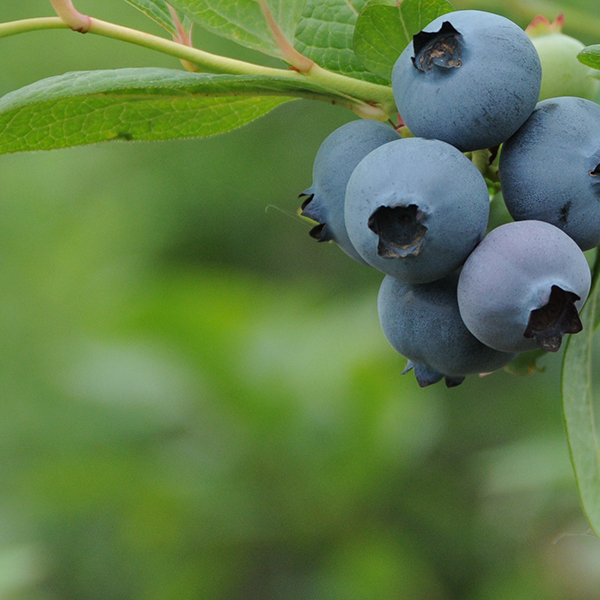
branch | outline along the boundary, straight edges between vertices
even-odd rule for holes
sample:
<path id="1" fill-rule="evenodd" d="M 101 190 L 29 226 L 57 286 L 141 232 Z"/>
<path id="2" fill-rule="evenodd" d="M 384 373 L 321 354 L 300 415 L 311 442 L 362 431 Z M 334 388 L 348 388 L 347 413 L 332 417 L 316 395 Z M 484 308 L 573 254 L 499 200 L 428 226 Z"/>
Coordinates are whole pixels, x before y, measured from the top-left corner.
<path id="1" fill-rule="evenodd" d="M 213 54 L 157 36 L 90 17 L 89 33 L 98 35 L 148 48 L 198 65 L 204 72 L 229 74 L 283 77 L 291 80 L 317 83 L 331 90 L 331 97 L 341 104 L 343 103 L 362 117 L 379 120 L 387 120 L 388 115 L 395 114 L 395 106 L 391 88 L 344 76 L 324 69 L 314 64 L 308 73 L 302 73 L 292 70 L 267 67 Z M 21 33 L 45 29 L 64 29 L 70 26 L 57 17 L 29 19 L 0 24 L 0 38 Z"/>

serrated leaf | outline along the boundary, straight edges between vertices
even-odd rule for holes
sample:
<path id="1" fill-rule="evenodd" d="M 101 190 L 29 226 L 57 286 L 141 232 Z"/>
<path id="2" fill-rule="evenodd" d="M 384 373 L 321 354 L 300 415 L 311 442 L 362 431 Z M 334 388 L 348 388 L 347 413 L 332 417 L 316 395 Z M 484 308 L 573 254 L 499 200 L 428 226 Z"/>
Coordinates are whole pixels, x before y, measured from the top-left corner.
<path id="1" fill-rule="evenodd" d="M 216 34 L 230 39 L 244 46 L 281 58 L 283 56 L 256 0 L 172 0 L 171 4 L 177 8 L 199 25 Z M 266 0 L 277 24 L 288 41 L 292 43 L 297 24 L 305 4 L 307 0 Z"/>
<path id="2" fill-rule="evenodd" d="M 0 98 L 0 154 L 20 151 L 45 150 L 95 143 L 108 140 L 161 140 L 188 137 L 202 137 L 231 130 L 247 123 L 294 97 L 329 97 L 325 88 L 291 80 L 287 78 L 204 74 L 166 69 L 141 68 L 70 73 L 40 81 Z"/>
<path id="3" fill-rule="evenodd" d="M 370 72 L 356 57 L 353 47 L 353 37 L 356 22 L 359 14 L 366 4 L 367 0 L 308 0 L 297 28 L 295 45 L 296 49 L 326 69 L 352 77 L 375 83 L 385 83 L 384 80 Z"/>
<path id="4" fill-rule="evenodd" d="M 579 53 L 577 57 L 580 62 L 596 70 L 600 70 L 600 44 L 586 47 Z"/>
<path id="5" fill-rule="evenodd" d="M 453 11 L 452 5 L 445 0 L 404 0 L 399 7 L 395 2 L 390 3 L 372 2 L 361 12 L 357 21 L 353 42 L 354 50 L 358 58 L 368 69 L 386 80 L 390 81 L 393 67 L 400 54 L 412 40 L 414 35 L 418 33 L 433 20 L 442 15 Z"/>
<path id="6" fill-rule="evenodd" d="M 173 35 L 178 35 L 177 26 L 173 18 L 173 16 L 166 1 L 162 0 L 124 0 L 129 4 L 133 6 L 145 14 Z"/>
<path id="7" fill-rule="evenodd" d="M 562 385 L 564 418 L 572 461 L 583 510 L 593 531 L 600 537 L 600 459 L 599 436 L 595 423 L 597 417 L 598 395 L 594 390 L 592 379 L 594 324 L 598 320 L 600 286 L 596 277 L 596 282 L 581 315 L 583 331 L 576 335 L 572 335 L 567 344 L 563 364 Z"/>

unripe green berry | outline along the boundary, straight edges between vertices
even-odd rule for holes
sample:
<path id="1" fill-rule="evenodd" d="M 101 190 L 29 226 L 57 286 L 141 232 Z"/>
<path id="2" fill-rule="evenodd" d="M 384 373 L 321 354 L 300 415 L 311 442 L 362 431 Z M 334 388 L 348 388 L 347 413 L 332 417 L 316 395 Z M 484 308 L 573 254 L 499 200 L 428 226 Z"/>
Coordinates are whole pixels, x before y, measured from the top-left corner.
<path id="1" fill-rule="evenodd" d="M 539 100 L 563 96 L 575 96 L 589 99 L 593 99 L 598 91 L 599 81 L 589 76 L 595 72 L 578 61 L 577 55 L 584 48 L 584 44 L 577 40 L 562 33 L 561 29 L 564 22 L 561 15 L 552 25 L 545 18 L 537 17 L 526 30 L 530 37 L 539 55 L 542 68 L 542 82 Z"/>

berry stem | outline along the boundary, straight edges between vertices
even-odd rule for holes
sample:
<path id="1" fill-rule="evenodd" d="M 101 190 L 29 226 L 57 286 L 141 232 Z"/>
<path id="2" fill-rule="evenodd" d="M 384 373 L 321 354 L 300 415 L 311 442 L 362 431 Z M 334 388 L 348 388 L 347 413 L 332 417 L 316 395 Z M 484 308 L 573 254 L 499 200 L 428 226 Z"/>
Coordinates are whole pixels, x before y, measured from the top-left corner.
<path id="1" fill-rule="evenodd" d="M 471 160 L 478 169 L 482 175 L 486 176 L 489 166 L 490 152 L 487 148 L 483 150 L 476 150 L 471 153 Z"/>

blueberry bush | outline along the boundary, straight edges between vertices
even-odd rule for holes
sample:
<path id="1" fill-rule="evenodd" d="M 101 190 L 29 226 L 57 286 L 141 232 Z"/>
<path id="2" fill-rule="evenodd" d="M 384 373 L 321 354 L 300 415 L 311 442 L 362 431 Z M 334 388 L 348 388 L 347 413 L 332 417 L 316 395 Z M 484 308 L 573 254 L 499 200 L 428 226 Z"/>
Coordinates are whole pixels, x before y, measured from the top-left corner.
<path id="1" fill-rule="evenodd" d="M 525 29 L 505 16 L 502 5 L 431 0 L 126 0 L 148 27 L 130 28 L 98 17 L 70 0 L 49 0 L 53 15 L 10 19 L 0 23 L 0 38 L 65 35 L 75 47 L 93 37 L 157 52 L 157 65 L 77 70 L 77 50 L 71 51 L 67 72 L 49 74 L 0 96 L 0 155 L 62 149 L 107 142 L 174 141 L 232 132 L 270 113 L 262 122 L 277 118 L 282 107 L 302 98 L 314 107 L 332 107 L 352 119 L 324 138 L 314 157 L 311 186 L 299 185 L 295 218 L 318 241 L 340 246 L 339 259 L 383 282 L 370 290 L 385 338 L 404 359 L 399 370 L 412 371 L 419 388 L 447 386 L 459 405 L 465 379 L 502 370 L 515 394 L 530 381 L 551 377 L 537 363 L 562 350 L 561 385 L 565 428 L 580 501 L 591 531 L 600 537 L 600 434 L 595 424 L 598 391 L 594 386 L 594 333 L 600 323 L 600 210 L 600 109 L 597 102 L 600 73 L 600 45 L 586 45 L 561 32 L 572 21 L 585 38 L 600 37 L 594 21 L 575 9 L 551 23 L 523 5 L 513 17 L 532 23 Z M 443 574 L 411 579 L 410 564 L 396 587 L 396 540 L 388 539 L 383 518 L 373 539 L 372 580 L 381 571 L 381 591 L 353 586 L 353 563 L 365 568 L 357 543 L 344 538 L 343 504 L 337 496 L 354 493 L 348 478 L 326 485 L 299 509 L 285 494 L 301 493 L 302 477 L 283 488 L 266 483 L 252 510 L 260 513 L 270 502 L 288 507 L 289 516 L 275 510 L 282 532 L 301 513 L 297 527 L 315 543 L 331 529 L 345 551 L 323 558 L 325 570 L 291 594 L 295 578 L 311 569 L 290 551 L 275 575 L 277 533 L 261 538 L 271 519 L 244 518 L 248 505 L 237 488 L 216 518 L 213 544 L 202 548 L 202 574 L 192 559 L 194 540 L 182 551 L 176 539 L 177 526 L 157 532 L 152 544 L 172 544 L 177 583 L 156 592 L 113 589 L 104 582 L 95 594 L 55 586 L 47 597 L 183 598 L 418 598 L 498 598 L 519 588 L 519 577 L 503 592 L 470 591 L 447 556 L 413 565 L 417 572 Z M 228 397 L 246 400 L 242 410 L 257 429 L 232 428 L 228 435 L 243 437 L 234 458 L 227 439 L 209 439 L 223 417 L 215 412 L 200 428 L 209 448 L 205 463 L 179 465 L 161 493 L 151 499 L 146 518 L 162 520 L 173 485 L 183 497 L 195 498 L 189 478 L 227 460 L 250 498 L 255 483 L 285 477 L 285 468 L 275 461 L 276 448 L 260 449 L 261 427 L 284 416 L 268 407 L 263 417 L 253 414 L 255 396 L 228 382 L 227 365 L 240 359 L 252 380 L 265 376 L 252 358 L 266 351 L 275 390 L 281 385 L 277 371 L 283 355 L 259 337 L 251 350 L 232 334 L 237 321 L 267 318 L 260 311 L 261 291 L 217 277 L 205 280 L 207 322 L 198 325 L 190 299 L 198 296 L 194 281 L 185 281 L 173 294 L 173 313 L 163 314 L 156 297 L 126 326 L 135 329 L 150 321 L 166 336 L 177 332 L 191 346 L 208 331 L 218 342 L 197 347 L 228 387 Z M 368 355 L 369 337 L 360 314 L 346 321 L 336 314 L 322 317 L 331 330 L 312 334 L 342 340 L 343 351 L 327 353 L 327 343 L 312 344 L 300 326 L 289 343 L 319 353 L 325 385 L 314 394 L 335 397 L 334 382 L 350 387 L 341 364 Z M 173 448 L 152 457 L 169 471 L 169 451 L 175 456 L 188 444 L 186 416 L 167 406 L 157 411 L 145 434 L 175 441 Z M 289 452 L 295 469 L 324 469 L 336 458 L 307 443 Z M 161 386 L 179 385 L 186 377 L 162 380 L 151 355 L 141 354 L 147 378 Z M 354 383 L 357 405 L 377 396 L 359 373 Z M 241 554 L 233 548 L 245 547 L 248 576 L 242 583 L 231 580 Z M 215 214 L 227 221 L 242 220 L 225 198 Z M 87 170 L 76 170 L 71 179 L 85 197 L 89 190 Z M 242 461 L 244 445 L 260 457 L 262 473 L 248 476 L 257 463 Z M 240 523 L 225 548 L 220 541 L 238 507 Z M 97 347 L 94 352 L 114 368 L 120 353 Z M 121 568 L 118 555 L 106 564 L 81 579 Z M 96 372 L 82 370 L 73 381 L 84 390 Z M 180 178 L 192 177 L 193 166 L 173 165 Z M 199 31 L 217 51 L 208 51 L 195 42 Z M 218 583 L 211 579 L 211 563 L 224 573 Z M 195 510 L 182 501 L 176 520 Z M 289 377 L 302 379 L 301 366 L 291 366 Z M 242 243 L 235 251 L 250 256 L 254 248 Z M 38 571 L 59 579 L 51 564 Z M 380 365 L 366 361 L 363 369 L 377 373 Z M 239 186 L 252 186 L 251 175 L 246 172 Z M 106 462 L 107 480 L 119 464 Z M 54 488 L 42 479 L 40 496 Z M 218 52 L 220 37 L 231 55 Z M 63 570 L 74 558 L 64 551 Z M 37 57 L 37 71 L 43 70 L 45 56 Z M 94 236 L 93 222 L 81 243 Z M 247 153 L 264 151 L 259 141 Z M 350 350 L 366 342 L 364 354 Z M 140 233 L 118 232 L 121 240 Z M 346 467 L 359 465 L 353 453 Z M 209 490 L 202 500 L 213 507 Z"/>

